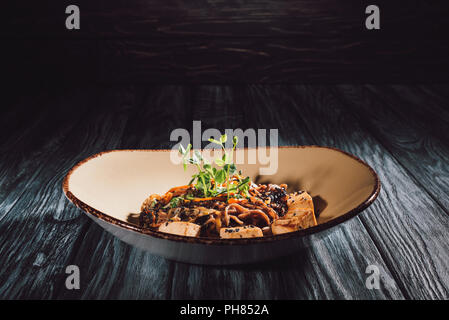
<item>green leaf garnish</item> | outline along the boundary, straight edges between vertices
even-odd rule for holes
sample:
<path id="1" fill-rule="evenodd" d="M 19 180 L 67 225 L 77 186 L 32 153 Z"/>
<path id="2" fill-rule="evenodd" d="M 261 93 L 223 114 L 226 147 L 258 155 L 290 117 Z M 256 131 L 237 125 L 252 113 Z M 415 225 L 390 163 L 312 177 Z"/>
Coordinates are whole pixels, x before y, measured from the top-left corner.
<path id="1" fill-rule="evenodd" d="M 221 143 L 225 143 L 227 140 L 227 135 L 225 134 L 220 137 L 220 141 Z"/>
<path id="2" fill-rule="evenodd" d="M 209 141 L 210 142 L 220 145 L 221 145 L 221 141 L 216 140 L 212 138 L 210 138 Z"/>
<path id="3" fill-rule="evenodd" d="M 183 201 L 183 197 L 181 196 L 177 197 L 172 198 L 170 202 L 169 203 L 170 207 L 173 208 L 177 207 L 179 206 L 181 201 Z"/>
<path id="4" fill-rule="evenodd" d="M 202 191 L 203 197 L 222 195 L 226 193 L 229 200 L 231 191 L 234 197 L 242 198 L 239 193 L 245 194 L 245 196 L 249 196 L 248 192 L 250 183 L 250 177 L 242 179 L 238 176 L 238 184 L 231 184 L 231 179 L 237 170 L 235 165 L 232 160 L 232 153 L 228 153 L 225 146 L 228 136 L 224 134 L 220 136 L 220 140 L 210 138 L 209 141 L 220 146 L 223 152 L 221 158 L 214 159 L 214 163 L 222 169 L 215 168 L 204 158 L 199 150 L 194 150 L 192 157 L 189 157 L 191 148 L 191 143 L 185 148 L 180 144 L 179 151 L 183 157 L 183 161 L 184 171 L 188 163 L 197 167 L 198 173 L 193 175 L 188 185 L 194 184 L 195 189 Z M 232 140 L 233 144 L 232 152 L 234 152 L 238 142 L 238 137 L 234 136 Z M 191 194 L 184 198 L 192 200 L 194 198 Z"/>
<path id="5" fill-rule="evenodd" d="M 218 171 L 217 172 L 217 173 L 215 177 L 215 180 L 216 184 L 223 184 L 225 182 L 226 178 L 226 172 L 224 170 L 220 170 Z"/>
<path id="6" fill-rule="evenodd" d="M 225 165 L 225 162 L 221 159 L 215 159 L 215 163 L 219 166 L 221 167 Z"/>

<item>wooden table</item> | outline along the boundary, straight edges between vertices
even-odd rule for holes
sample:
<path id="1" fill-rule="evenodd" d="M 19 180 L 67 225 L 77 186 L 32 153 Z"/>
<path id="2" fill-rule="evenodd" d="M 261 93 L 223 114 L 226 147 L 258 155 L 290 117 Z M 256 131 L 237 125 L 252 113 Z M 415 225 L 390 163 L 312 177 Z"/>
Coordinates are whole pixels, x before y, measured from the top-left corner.
<path id="1" fill-rule="evenodd" d="M 449 85 L 334 85 L 330 86 L 276 85 L 207 86 L 199 85 L 160 86 L 141 85 L 66 86 L 28 89 L 24 95 L 14 91 L 6 92 L 0 122 L 1 141 L 0 182 L 0 299 L 37 298 L 41 299 L 96 298 L 167 299 L 410 299 L 449 299 L 449 173 Z M 353 154 L 368 162 L 378 172 L 382 185 L 381 194 L 372 206 L 334 231 L 330 236 L 291 256 L 279 260 L 253 265 L 222 267 L 192 265 L 168 261 L 121 242 L 103 230 L 66 199 L 61 189 L 62 178 L 75 163 L 102 150 L 126 148 L 170 148 L 169 133 L 176 128 L 191 129 L 193 120 L 201 120 L 203 128 L 278 128 L 281 145 L 321 145 L 337 147 Z M 67 290 L 65 268 L 72 264 L 79 266 L 81 274 L 81 290 Z M 366 289 L 367 265 L 376 265 L 380 271 L 380 289 Z"/>

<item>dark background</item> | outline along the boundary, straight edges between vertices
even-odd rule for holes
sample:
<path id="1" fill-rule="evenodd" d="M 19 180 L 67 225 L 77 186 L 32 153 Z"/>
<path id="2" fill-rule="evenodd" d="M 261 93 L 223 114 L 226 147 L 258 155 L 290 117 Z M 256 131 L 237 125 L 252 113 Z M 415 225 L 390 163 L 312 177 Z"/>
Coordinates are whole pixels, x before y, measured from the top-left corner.
<path id="1" fill-rule="evenodd" d="M 375 1 L 381 12 L 381 30 L 369 30 L 365 28 L 365 7 L 373 3 L 368 1 L 308 0 L 284 1 L 260 0 L 245 1 L 225 0 L 166 1 L 148 0 L 89 0 L 67 1 L 44 0 L 40 1 L 16 1 L 5 8 L 7 26 L 0 30 L 6 71 L 2 75 L 10 81 L 93 83 L 220 83 L 356 83 L 367 82 L 374 83 L 447 82 L 449 67 L 448 55 L 449 5 L 443 0 Z M 65 7 L 70 4 L 78 4 L 81 12 L 81 30 L 67 30 L 65 26 Z"/>
<path id="2" fill-rule="evenodd" d="M 449 201 L 448 163 L 449 159 L 448 1 L 375 1 L 381 11 L 381 30 L 368 31 L 364 28 L 367 2 L 326 0 L 304 1 L 156 1 L 152 0 L 108 1 L 47 1 L 10 2 L 2 12 L 6 14 L 0 32 L 3 82 L 0 127 L 0 299 L 130 298 L 150 299 L 449 299 L 449 293 Z M 289 257 L 248 266 L 214 267 L 183 264 L 156 257 L 121 242 L 103 230 L 65 199 L 61 187 L 62 179 L 72 166 L 95 153 L 111 149 L 172 147 L 168 134 L 175 128 L 191 129 L 193 120 L 202 120 L 202 128 L 278 128 L 281 145 L 322 145 L 336 147 L 360 157 L 376 170 L 382 183 L 381 195 L 366 211 L 335 229 L 329 237 Z M 65 30 L 65 6 L 76 3 L 81 9 L 81 30 Z M 79 265 L 81 273 L 81 290 L 65 290 L 65 267 L 70 264 Z M 381 269 L 381 289 L 372 291 L 365 287 L 365 269 L 371 263 Z"/>

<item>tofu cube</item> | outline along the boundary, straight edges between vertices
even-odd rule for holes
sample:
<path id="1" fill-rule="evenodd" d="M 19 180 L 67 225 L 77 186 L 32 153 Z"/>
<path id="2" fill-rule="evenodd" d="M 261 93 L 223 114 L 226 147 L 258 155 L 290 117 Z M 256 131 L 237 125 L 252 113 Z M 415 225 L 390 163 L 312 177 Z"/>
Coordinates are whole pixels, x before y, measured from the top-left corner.
<path id="1" fill-rule="evenodd" d="M 315 216 L 312 210 L 298 210 L 288 218 L 284 217 L 280 219 L 274 220 L 272 224 L 271 223 L 271 228 L 273 235 L 276 235 L 296 231 L 301 229 L 305 229 L 317 225 L 316 221 Z"/>
<path id="2" fill-rule="evenodd" d="M 310 211 L 314 212 L 314 207 L 312 197 L 306 192 L 301 192 L 303 193 L 289 195 L 287 202 L 288 210 L 285 216 L 284 217 L 286 218 L 295 216 L 295 213 L 298 213 L 300 215 L 305 211 Z"/>
<path id="3" fill-rule="evenodd" d="M 274 221 L 271 225 L 271 230 L 274 235 L 286 233 L 308 228 L 317 225 L 316 217 L 315 217 L 312 197 L 307 193 L 307 192 L 303 192 L 298 194 L 291 194 L 288 199 L 287 202 L 288 209 L 286 214 L 282 217 Z"/>
<path id="4" fill-rule="evenodd" d="M 198 236 L 201 226 L 193 223 L 192 223 L 180 221 L 176 221 L 174 222 L 166 222 L 161 225 L 158 230 L 162 232 L 174 234 L 178 235 L 194 237 Z"/>
<path id="5" fill-rule="evenodd" d="M 243 226 L 228 228 L 221 228 L 220 231 L 220 237 L 225 239 L 242 238 L 263 237 L 263 233 L 261 229 L 259 227 L 255 227 L 255 226 L 250 225 L 248 226 Z"/>
<path id="6" fill-rule="evenodd" d="M 271 225 L 271 231 L 273 235 L 277 235 L 292 232 L 299 230 L 298 226 L 294 224 L 291 224 L 291 219 L 276 219 Z"/>

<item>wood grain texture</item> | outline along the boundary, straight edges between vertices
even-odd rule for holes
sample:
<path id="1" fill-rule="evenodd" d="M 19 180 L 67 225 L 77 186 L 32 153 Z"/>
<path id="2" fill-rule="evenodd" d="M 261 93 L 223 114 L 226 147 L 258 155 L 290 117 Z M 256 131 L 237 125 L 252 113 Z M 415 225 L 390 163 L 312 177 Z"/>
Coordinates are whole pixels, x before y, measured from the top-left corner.
<path id="1" fill-rule="evenodd" d="M 77 291 L 61 290 L 58 294 L 58 298 L 65 299 L 81 298 L 86 299 L 165 299 L 169 297 L 171 288 L 171 276 L 173 268 L 173 263 L 144 251 L 130 246 L 116 239 L 95 224 L 91 224 L 82 236 L 85 238 L 74 254 L 73 263 L 79 265 L 83 273 L 83 290 Z M 116 144 L 115 148 L 168 148 L 171 129 L 182 127 L 191 122 L 188 104 L 189 99 L 184 88 L 175 86 L 163 87 L 139 87 L 131 86 L 128 91 L 117 93 L 118 99 L 124 101 L 127 109 L 127 117 L 126 125 L 123 129 L 123 137 Z M 86 261 L 86 256 L 91 258 Z"/>
<path id="2" fill-rule="evenodd" d="M 4 62 L 3 67 L 3 80 L 8 83 L 8 86 L 20 88 L 27 84 L 26 87 L 40 86 L 46 84 L 59 87 L 63 83 L 76 87 L 95 83 L 99 79 L 98 42 L 93 40 L 61 39 L 51 39 L 44 37 L 37 38 L 15 38 L 3 40 L 7 43 L 1 53 L 1 57 Z"/>
<path id="3" fill-rule="evenodd" d="M 178 299 L 327 299 L 384 299 L 389 298 L 402 299 L 402 295 L 370 237 L 358 219 L 352 219 L 324 240 L 311 239 L 309 248 L 282 259 L 246 266 L 222 267 L 200 266 L 176 263 L 174 271 L 171 298 Z M 278 91 L 257 87 L 252 88 L 229 86 L 224 87 L 210 86 L 201 86 L 196 90 L 193 114 L 195 120 L 201 120 L 203 128 L 231 129 L 265 128 L 280 128 L 282 137 L 286 137 L 288 133 L 294 133 L 296 137 L 291 137 L 296 143 L 305 144 L 311 143 L 305 136 L 306 132 L 296 125 L 295 119 L 288 115 L 278 104 L 287 103 Z M 365 285 L 365 268 L 374 262 L 383 272 L 384 286 L 379 290 L 368 290 Z"/>
<path id="4" fill-rule="evenodd" d="M 427 93 L 438 100 L 442 100 L 447 101 L 448 98 L 449 100 L 449 87 L 447 83 L 446 84 L 442 83 L 444 84 L 423 85 L 419 85 L 419 88 L 423 91 Z"/>
<path id="5" fill-rule="evenodd" d="M 0 122 L 6 125 L 17 117 L 22 121 L 0 144 L 0 217 L 0 298 L 115 299 L 217 298 L 236 299 L 360 299 L 447 298 L 449 278 L 447 271 L 449 244 L 446 236 L 449 226 L 449 216 L 437 202 L 445 193 L 444 185 L 423 183 L 439 170 L 444 174 L 445 165 L 441 154 L 446 154 L 447 145 L 438 136 L 445 120 L 436 118 L 436 114 L 421 115 L 435 120 L 437 130 L 419 122 L 421 111 L 415 108 L 424 100 L 437 111 L 445 108 L 442 92 L 428 88 L 371 86 L 358 87 L 338 86 L 263 86 L 259 85 L 205 86 L 179 85 L 167 86 L 121 85 L 71 88 L 58 88 L 57 93 L 38 89 L 19 99 L 8 99 L 14 105 Z M 382 184 L 381 196 L 361 215 L 345 223 L 323 240 L 311 239 L 310 247 L 288 257 L 255 265 L 222 267 L 190 265 L 168 261 L 127 245 L 107 233 L 66 200 L 61 190 L 61 181 L 66 172 L 78 161 L 100 151 L 115 148 L 170 148 L 175 142 L 169 141 L 169 133 L 176 128 L 191 130 L 192 120 L 202 120 L 202 130 L 209 128 L 279 128 L 280 144 L 319 144 L 339 147 L 367 161 L 379 174 Z M 70 264 L 79 265 L 81 273 L 81 291 L 65 290 L 65 267 Z M 381 272 L 381 290 L 367 290 L 365 269 L 370 264 L 376 264 Z M 416 137 L 412 141 L 426 140 L 424 149 L 409 143 L 408 137 Z M 23 112 L 27 104 L 32 107 L 30 118 Z M 409 159 L 411 152 L 423 163 Z M 381 122 L 381 116 L 390 117 L 387 121 Z M 403 111 L 413 107 L 408 114 Z"/>
<path id="6" fill-rule="evenodd" d="M 365 122 L 365 126 L 370 132 L 375 137 L 382 143 L 415 179 L 417 184 L 425 190 L 449 213 L 449 177 L 446 166 L 449 162 L 449 152 L 448 145 L 449 133 L 447 129 L 449 125 L 449 110 L 445 110 L 437 105 L 432 105 L 433 100 L 423 97 L 426 101 L 425 105 L 420 105 L 422 99 L 418 99 L 417 95 L 408 95 L 402 94 L 402 99 L 384 94 L 380 99 L 377 91 L 376 97 L 365 87 L 347 87 L 340 87 L 342 102 L 351 108 L 355 116 Z M 407 91 L 402 86 L 398 88 L 399 92 Z"/>
<path id="7" fill-rule="evenodd" d="M 305 46 L 303 38 L 281 39 L 181 39 L 156 41 L 152 40 L 103 40 L 99 42 L 99 81 L 124 83 L 128 82 L 151 83 L 181 83 L 186 81 L 203 84 L 222 83 L 226 84 L 241 83 L 333 83 L 387 82 L 420 83 L 443 81 L 449 64 L 445 61 L 449 48 L 433 50 L 440 55 L 424 58 L 422 54 L 414 54 L 409 50 L 395 52 L 392 48 L 378 49 L 376 44 L 367 46 L 359 42 L 341 43 L 332 38 L 327 42 L 317 37 L 312 39 Z M 389 40 L 376 40 L 385 42 Z"/>
<path id="8" fill-rule="evenodd" d="M 352 221 L 337 230 L 326 241 L 315 241 L 312 236 L 311 247 L 300 251 L 293 255 L 275 260 L 252 265 L 232 267 L 219 267 L 176 264 L 171 298 L 178 299 L 326 299 L 404 299 L 391 275 L 370 241 L 358 242 L 367 235 L 361 225 Z M 366 267 L 371 264 L 378 265 L 382 275 L 381 280 L 382 284 L 380 290 L 368 290 L 365 285 L 366 276 L 365 271 Z M 353 231 L 358 229 L 363 231 Z"/>
<path id="9" fill-rule="evenodd" d="M 49 298 L 54 296 L 59 276 L 65 270 L 61 263 L 72 244 L 70 236 L 77 227 L 79 213 L 73 208 L 64 209 L 67 205 L 60 191 L 60 181 L 54 173 L 64 169 L 58 157 L 69 137 L 78 123 L 80 116 L 75 110 L 69 118 L 66 112 L 56 112 L 57 108 L 52 113 L 46 112 L 45 121 L 38 121 L 20 136 L 15 145 L 10 148 L 2 162 L 0 211 L 1 235 L 0 259 L 3 267 L 0 274 L 1 294 L 2 298 L 14 299 L 26 297 L 31 298 Z M 65 105 L 83 110 L 90 104 L 75 92 L 74 96 L 67 92 L 63 93 L 56 99 L 37 100 L 37 103 L 57 104 L 62 96 L 71 101 Z"/>
<path id="10" fill-rule="evenodd" d="M 382 0 L 375 2 L 381 9 L 381 30 L 367 30 L 364 26 L 368 1 L 307 0 L 289 1 L 258 0 L 248 1 L 199 0 L 192 2 L 166 1 L 79 1 L 82 25 L 80 30 L 66 30 L 65 25 L 65 7 L 71 2 L 46 0 L 35 4 L 18 3 L 8 18 L 10 27 L 0 30 L 0 36 L 8 44 L 3 51 L 5 61 L 15 61 L 6 65 L 8 73 L 16 81 L 37 81 L 40 74 L 46 74 L 47 81 L 60 82 L 96 81 L 110 83 L 138 82 L 155 84 L 192 83 L 294 83 L 427 82 L 448 81 L 449 59 L 449 45 L 440 32 L 449 28 L 447 1 L 437 0 L 430 3 L 420 0 L 403 2 Z"/>
<path id="11" fill-rule="evenodd" d="M 16 139 L 18 134 L 29 126 L 29 124 L 35 121 L 37 116 L 41 110 L 36 106 L 38 101 L 45 100 L 45 91 L 37 92 L 37 90 L 30 90 L 30 94 L 26 96 L 21 95 L 21 90 L 15 89 L 10 86 L 3 87 L 3 95 L 2 108 L 0 108 L 0 134 L 3 138 L 0 143 L 0 149 L 4 145 L 8 143 L 11 138 Z"/>
<path id="12" fill-rule="evenodd" d="M 388 110 L 395 112 L 398 116 L 408 120 L 414 126 L 420 131 L 424 131 L 433 138 L 445 143 L 449 142 L 449 134 L 447 130 L 449 123 L 449 97 L 439 97 L 425 91 L 418 85 L 407 86 L 399 85 L 385 86 L 366 86 L 367 90 L 373 92 L 378 98 L 379 102 L 382 102 L 389 106 Z"/>
<path id="13" fill-rule="evenodd" d="M 79 236 L 84 236 L 84 228 L 92 222 L 66 200 L 61 188 L 62 180 L 68 169 L 82 159 L 92 154 L 114 146 L 123 129 L 123 116 L 116 107 L 115 113 L 111 113 L 114 100 L 102 101 L 108 108 L 96 109 L 95 105 L 99 102 L 98 95 L 91 91 L 83 94 L 68 95 L 64 98 L 74 100 L 64 103 L 66 107 L 70 106 L 75 110 L 79 107 L 90 107 L 90 112 L 64 140 L 60 141 L 62 131 L 56 132 L 44 147 L 29 155 L 25 146 L 24 155 L 25 161 L 18 164 L 18 170 L 30 170 L 32 175 L 21 178 L 24 182 L 15 186 L 2 203 L 1 232 L 2 243 L 1 252 L 2 265 L 6 266 L 0 275 L 2 285 L 1 296 L 9 299 L 26 298 L 55 298 L 58 291 L 64 286 L 66 266 L 70 264 L 72 250 L 78 246 Z M 55 124 L 50 117 L 45 124 L 50 127 Z M 11 170 L 9 180 L 19 174 Z M 67 122 L 59 124 L 64 128 L 69 127 Z M 66 109 L 61 108 L 68 120 Z M 42 138 L 36 130 L 35 137 Z"/>
<path id="14" fill-rule="evenodd" d="M 155 0 L 80 0 L 76 3 L 80 7 L 82 27 L 75 31 L 65 29 L 65 9 L 71 2 L 67 0 L 43 0 L 38 4 L 19 2 L 10 5 L 9 11 L 15 13 L 7 17 L 6 21 L 10 27 L 1 30 L 0 37 L 34 37 L 97 38 L 102 37 L 116 38 L 196 37 L 303 37 L 327 35 L 341 36 L 341 39 L 357 36 L 364 29 L 365 9 L 371 2 L 367 1 L 353 0 L 342 2 L 335 0 L 318 0 L 314 1 L 302 0 L 286 1 L 258 0 L 244 1 L 201 0 L 186 2 L 171 0 L 162 2 Z M 437 38 L 432 32 L 447 24 L 447 15 L 449 8 L 444 0 L 436 0 L 431 3 L 418 0 L 410 0 L 405 4 L 399 1 L 378 0 L 376 4 L 381 8 L 382 27 L 397 34 L 402 33 L 403 38 L 421 37 L 425 34 Z"/>
<path id="15" fill-rule="evenodd" d="M 378 173 L 383 189 L 378 199 L 360 218 L 378 247 L 384 259 L 407 298 L 422 299 L 437 298 L 444 299 L 448 297 L 448 289 L 449 279 L 447 271 L 447 265 L 449 249 L 447 241 L 441 241 L 448 232 L 449 219 L 443 208 L 430 197 L 388 150 L 367 132 L 365 127 L 369 119 L 358 120 L 352 110 L 345 108 L 328 87 L 316 88 L 300 86 L 291 88 L 297 114 L 304 119 L 303 123 L 313 135 L 317 143 L 338 147 L 355 155 L 368 162 Z M 381 130 L 394 130 L 393 123 L 388 129 L 384 128 Z"/>
<path id="16" fill-rule="evenodd" d="M 48 155 L 63 144 L 85 111 L 88 104 L 82 97 L 76 97 L 80 93 L 75 91 L 75 97 L 62 88 L 62 93 L 52 98 L 49 92 L 27 98 L 22 101 L 22 105 L 17 106 L 12 118 L 8 119 L 9 132 L 1 145 L 0 166 L 0 205 L 4 216 L 15 203 L 21 195 L 26 193 L 28 185 L 44 167 L 48 159 Z M 66 105 L 76 108 L 69 118 L 67 112 L 57 107 L 59 103 L 66 103 L 63 98 L 74 99 Z M 42 104 L 48 104 L 54 107 L 40 110 Z M 18 121 L 17 126 L 11 125 Z"/>

